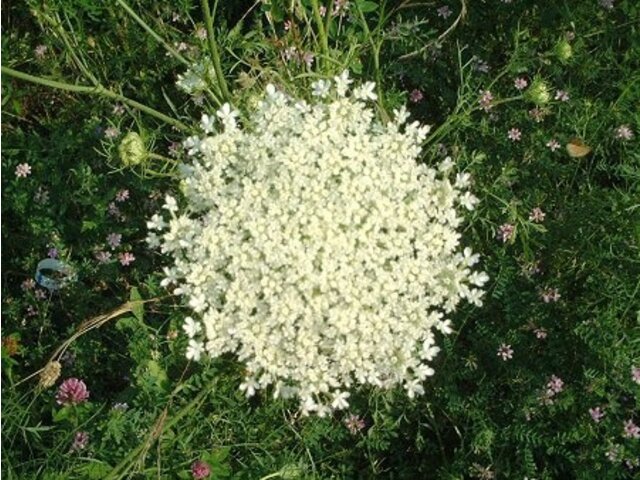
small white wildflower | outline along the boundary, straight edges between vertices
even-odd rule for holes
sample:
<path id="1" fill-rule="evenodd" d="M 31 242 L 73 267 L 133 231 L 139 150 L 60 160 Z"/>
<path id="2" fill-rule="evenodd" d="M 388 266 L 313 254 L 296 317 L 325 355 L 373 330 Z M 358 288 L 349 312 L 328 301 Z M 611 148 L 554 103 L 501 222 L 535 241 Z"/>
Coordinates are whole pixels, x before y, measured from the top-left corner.
<path id="1" fill-rule="evenodd" d="M 346 399 L 351 395 L 347 392 L 337 392 L 334 396 L 333 401 L 331 405 L 333 409 L 338 410 L 342 410 L 348 408 L 349 404 Z"/>
<path id="2" fill-rule="evenodd" d="M 167 225 L 163 218 L 159 215 L 158 214 L 154 214 L 149 221 L 146 222 L 147 228 L 149 230 L 160 230 L 165 229 Z"/>
<path id="3" fill-rule="evenodd" d="M 403 104 L 399 109 L 394 109 L 393 114 L 394 112 L 395 122 L 399 125 L 401 125 L 405 123 L 408 119 L 410 115 L 407 109 Z"/>
<path id="4" fill-rule="evenodd" d="M 214 127 L 215 121 L 215 117 L 207 115 L 208 114 L 203 114 L 201 118 L 200 126 L 205 133 L 211 133 L 215 131 Z"/>
<path id="5" fill-rule="evenodd" d="M 188 345 L 186 352 L 186 358 L 198 362 L 201 358 L 201 356 L 204 351 L 204 346 L 202 342 L 194 340 L 195 339 L 190 339 Z"/>
<path id="6" fill-rule="evenodd" d="M 362 100 L 377 100 L 377 95 L 374 91 L 376 83 L 369 81 L 358 87 L 354 89 L 353 93 L 355 98 Z"/>
<path id="7" fill-rule="evenodd" d="M 189 338 L 192 338 L 198 334 L 202 329 L 201 324 L 197 322 L 191 317 L 185 317 L 184 323 L 182 327 L 185 332 Z"/>
<path id="8" fill-rule="evenodd" d="M 217 116 L 221 121 L 227 130 L 230 129 L 234 129 L 236 126 L 236 122 L 235 118 L 239 115 L 237 111 L 232 109 L 231 105 L 229 103 L 225 103 L 216 113 Z"/>
<path id="9" fill-rule="evenodd" d="M 334 79 L 336 85 L 336 89 L 338 96 L 343 97 L 345 96 L 349 88 L 349 86 L 353 81 L 349 76 L 349 70 L 344 70 L 339 76 L 335 76 Z"/>
<path id="10" fill-rule="evenodd" d="M 321 80 L 311 83 L 312 91 L 312 95 L 322 98 L 326 98 L 330 92 L 331 82 L 327 80 Z"/>
<path id="11" fill-rule="evenodd" d="M 170 195 L 166 195 L 165 198 L 165 204 L 163 208 L 164 208 L 170 212 L 173 213 L 178 211 L 177 201 L 174 197 Z"/>
<path id="12" fill-rule="evenodd" d="M 450 172 L 455 164 L 454 163 L 450 156 L 446 157 L 445 157 L 438 167 L 439 171 L 446 174 L 446 173 Z"/>

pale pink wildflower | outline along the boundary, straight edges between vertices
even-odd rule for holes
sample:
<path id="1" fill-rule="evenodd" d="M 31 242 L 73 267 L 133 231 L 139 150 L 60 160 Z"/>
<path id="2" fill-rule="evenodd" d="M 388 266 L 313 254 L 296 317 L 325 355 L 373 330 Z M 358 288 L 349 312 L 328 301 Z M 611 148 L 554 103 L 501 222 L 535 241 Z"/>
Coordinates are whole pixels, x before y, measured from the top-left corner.
<path id="1" fill-rule="evenodd" d="M 35 288 L 36 284 L 35 280 L 31 278 L 28 278 L 21 283 L 21 289 L 24 291 L 33 290 L 31 289 Z"/>
<path id="2" fill-rule="evenodd" d="M 45 188 L 41 186 L 39 186 L 35 194 L 34 195 L 34 201 L 40 204 L 44 204 L 48 203 L 49 199 L 49 191 Z"/>
<path id="3" fill-rule="evenodd" d="M 59 254 L 59 253 L 56 247 L 52 247 L 48 250 L 47 255 L 48 257 L 53 259 L 58 258 Z"/>
<path id="4" fill-rule="evenodd" d="M 75 433 L 74 440 L 70 449 L 71 452 L 83 450 L 88 446 L 89 440 L 89 436 L 87 432 L 81 431 Z"/>
<path id="5" fill-rule="evenodd" d="M 640 428 L 634 423 L 632 419 L 624 421 L 624 429 L 623 436 L 627 438 L 632 438 L 636 439 L 640 438 Z"/>
<path id="6" fill-rule="evenodd" d="M 49 48 L 45 45 L 39 45 L 34 49 L 34 53 L 36 57 L 36 58 L 40 59 L 44 58 L 48 49 Z"/>
<path id="7" fill-rule="evenodd" d="M 540 207 L 534 207 L 530 213 L 529 218 L 529 220 L 534 222 L 536 223 L 540 223 L 544 221 L 546 215 Z"/>
<path id="8" fill-rule="evenodd" d="M 604 411 L 602 411 L 601 407 L 594 407 L 596 408 L 591 408 L 589 409 L 589 413 L 594 422 L 599 423 L 600 421 L 605 415 Z"/>
<path id="9" fill-rule="evenodd" d="M 634 135 L 633 131 L 631 129 L 628 125 L 620 125 L 615 131 L 615 136 L 617 139 L 627 141 L 633 139 Z"/>
<path id="10" fill-rule="evenodd" d="M 204 27 L 200 27 L 196 29 L 194 33 L 197 38 L 201 40 L 206 40 L 207 38 L 207 31 Z"/>
<path id="11" fill-rule="evenodd" d="M 599 0 L 599 3 L 601 7 L 607 10 L 612 10 L 614 7 L 614 0 Z"/>
<path id="12" fill-rule="evenodd" d="M 505 243 L 510 240 L 513 236 L 515 231 L 515 227 L 513 224 L 505 223 L 499 227 L 497 235 L 498 239 Z"/>
<path id="13" fill-rule="evenodd" d="M 550 379 L 546 385 L 548 394 L 549 392 L 551 396 L 553 396 L 563 391 L 564 383 L 561 378 L 557 377 L 556 375 L 552 375 Z"/>
<path id="14" fill-rule="evenodd" d="M 507 137 L 512 141 L 519 141 L 521 140 L 522 132 L 517 128 L 511 128 L 508 132 Z"/>
<path id="15" fill-rule="evenodd" d="M 123 105 L 121 104 L 117 104 L 113 106 L 112 113 L 119 116 L 124 114 L 125 113 L 125 109 Z"/>
<path id="16" fill-rule="evenodd" d="M 122 235 L 117 233 L 110 233 L 106 238 L 106 240 L 110 247 L 113 249 L 117 248 L 121 243 Z"/>
<path id="17" fill-rule="evenodd" d="M 105 130 L 104 134 L 106 138 L 113 139 L 119 136 L 120 132 L 116 127 L 110 126 Z"/>
<path id="18" fill-rule="evenodd" d="M 76 378 L 69 378 L 64 380 L 60 386 L 56 395 L 56 400 L 58 404 L 66 406 L 71 405 L 75 405 L 85 402 L 89 397 L 89 392 L 87 389 L 86 385 L 83 381 Z"/>
<path id="19" fill-rule="evenodd" d="M 437 9 L 437 15 L 442 18 L 446 19 L 453 14 L 453 12 L 450 7 L 445 5 Z"/>
<path id="20" fill-rule="evenodd" d="M 361 431 L 365 426 L 365 421 L 358 416 L 354 414 L 350 414 L 344 419 L 344 423 L 347 428 L 352 435 L 354 435 Z"/>
<path id="21" fill-rule="evenodd" d="M 114 203 L 116 202 L 110 202 L 107 210 L 109 215 L 111 216 L 118 217 L 121 215 L 120 210 L 116 204 Z"/>
<path id="22" fill-rule="evenodd" d="M 196 460 L 191 466 L 191 471 L 193 478 L 197 480 L 201 480 L 209 477 L 211 473 L 211 468 L 209 464 L 201 460 Z"/>
<path id="23" fill-rule="evenodd" d="M 559 142 L 555 139 L 550 139 L 546 144 L 547 147 L 553 152 L 554 152 L 560 148 L 561 146 Z"/>
<path id="24" fill-rule="evenodd" d="M 493 102 L 494 98 L 492 94 L 489 90 L 486 90 L 481 92 L 481 96 L 479 102 L 479 103 L 481 107 L 485 112 L 489 112 L 493 106 Z"/>
<path id="25" fill-rule="evenodd" d="M 292 25 L 292 21 L 290 20 L 286 20 L 283 26 L 285 31 L 289 31 L 291 29 Z"/>
<path id="26" fill-rule="evenodd" d="M 111 253 L 107 251 L 100 251 L 95 254 L 96 259 L 99 263 L 104 264 L 109 262 L 111 258 Z"/>
<path id="27" fill-rule="evenodd" d="M 409 98 L 412 103 L 418 103 L 423 100 L 424 97 L 423 92 L 418 89 L 415 89 L 411 91 Z"/>
<path id="28" fill-rule="evenodd" d="M 46 299 L 47 297 L 47 293 L 42 289 L 36 289 L 34 293 L 36 299 L 41 301 Z"/>
<path id="29" fill-rule="evenodd" d="M 558 301 L 561 297 L 557 288 L 547 288 L 541 292 L 540 295 L 544 303 L 554 303 Z"/>
<path id="30" fill-rule="evenodd" d="M 631 375 L 632 379 L 635 383 L 640 384 L 640 367 L 633 366 L 631 370 Z"/>
<path id="31" fill-rule="evenodd" d="M 545 328 L 541 327 L 534 329 L 534 333 L 537 339 L 546 339 L 548 334 L 547 330 Z"/>
<path id="32" fill-rule="evenodd" d="M 311 68 L 313 64 L 315 59 L 315 55 L 314 53 L 309 51 L 310 52 L 304 52 L 304 53 L 301 58 L 303 62 L 307 65 L 308 68 Z"/>
<path id="33" fill-rule="evenodd" d="M 19 164 L 16 166 L 15 173 L 16 177 L 20 178 L 24 178 L 31 174 L 31 166 L 27 163 L 21 163 L 23 164 Z"/>
<path id="34" fill-rule="evenodd" d="M 568 92 L 567 92 L 563 90 L 557 90 L 555 96 L 555 100 L 558 100 L 562 102 L 566 102 L 569 101 L 570 98 Z"/>
<path id="35" fill-rule="evenodd" d="M 120 202 L 120 203 L 124 202 L 129 199 L 130 195 L 130 194 L 128 189 L 122 189 L 116 193 L 115 200 L 116 202 Z"/>
<path id="36" fill-rule="evenodd" d="M 123 252 L 125 253 L 120 253 L 118 257 L 120 262 L 122 266 L 128 266 L 135 261 L 135 257 L 133 253 L 129 252 Z"/>
<path id="37" fill-rule="evenodd" d="M 519 77 L 514 80 L 514 85 L 517 90 L 523 90 L 528 86 L 528 82 L 526 78 L 522 77 Z"/>
<path id="38" fill-rule="evenodd" d="M 503 344 L 498 348 L 497 352 L 497 356 L 501 357 L 504 362 L 513 358 L 513 354 L 514 352 L 510 345 Z"/>
<path id="39" fill-rule="evenodd" d="M 547 113 L 544 109 L 537 107 L 536 107 L 528 111 L 530 117 L 537 123 L 541 123 L 544 119 L 547 114 Z"/>
<path id="40" fill-rule="evenodd" d="M 618 445 L 614 445 L 605 453 L 605 457 L 611 462 L 615 462 L 618 460 L 620 452 L 620 448 Z"/>

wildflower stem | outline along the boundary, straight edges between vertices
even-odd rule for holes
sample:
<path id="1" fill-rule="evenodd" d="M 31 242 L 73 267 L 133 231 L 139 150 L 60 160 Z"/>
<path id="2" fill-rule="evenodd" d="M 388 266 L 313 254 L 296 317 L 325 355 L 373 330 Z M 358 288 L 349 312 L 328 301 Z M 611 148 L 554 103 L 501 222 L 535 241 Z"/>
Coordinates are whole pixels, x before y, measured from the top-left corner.
<path id="1" fill-rule="evenodd" d="M 158 111 L 139 102 L 107 89 L 99 84 L 93 86 L 72 84 L 48 79 L 21 72 L 8 67 L 2 66 L 1 73 L 26 81 L 56 89 L 64 90 L 78 93 L 95 94 L 109 98 L 113 100 L 121 102 L 159 119 L 184 131 L 189 131 L 190 129 L 187 125 Z"/>
<path id="2" fill-rule="evenodd" d="M 222 98 L 228 101 L 230 100 L 230 96 L 226 81 L 223 74 L 221 64 L 219 51 L 213 28 L 213 19 L 209 5 L 209 0 L 202 0 L 202 9 L 205 20 L 205 25 L 206 25 L 209 48 L 214 66 L 216 78 L 217 78 Z"/>
<path id="3" fill-rule="evenodd" d="M 460 13 L 453 23 L 441 34 L 433 41 L 429 42 L 419 49 L 399 57 L 399 60 L 407 60 L 423 54 L 426 51 L 433 45 L 441 42 L 457 27 L 459 23 L 463 20 L 467 13 L 467 9 L 465 0 L 461 0 L 461 9 Z"/>
<path id="4" fill-rule="evenodd" d="M 382 46 L 381 42 L 375 42 L 364 15 L 358 3 L 356 1 L 355 6 L 359 15 L 363 29 L 368 40 L 371 45 L 374 65 L 374 74 L 376 82 L 377 92 L 379 102 L 378 102 L 385 121 L 389 120 L 389 116 L 384 106 L 384 100 L 380 64 L 380 51 Z"/>
<path id="5" fill-rule="evenodd" d="M 327 32 L 324 25 L 318 4 L 318 0 L 311 0 L 312 9 L 313 9 L 314 18 L 318 26 L 318 31 L 320 38 L 323 55 L 324 59 L 329 57 L 329 50 Z M 325 15 L 330 15 L 330 11 L 326 11 Z"/>
<path id="6" fill-rule="evenodd" d="M 157 41 L 173 56 L 179 61 L 187 66 L 191 63 L 185 58 L 175 49 L 168 43 L 158 34 L 140 17 L 122 0 L 116 0 L 116 4 L 117 3 L 146 31 Z"/>

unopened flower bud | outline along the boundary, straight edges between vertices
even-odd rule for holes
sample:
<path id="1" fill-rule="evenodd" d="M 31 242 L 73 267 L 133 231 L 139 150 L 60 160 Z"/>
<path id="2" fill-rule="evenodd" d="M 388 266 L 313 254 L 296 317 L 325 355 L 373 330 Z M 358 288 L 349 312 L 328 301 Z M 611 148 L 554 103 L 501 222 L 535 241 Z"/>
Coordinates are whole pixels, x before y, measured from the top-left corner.
<path id="1" fill-rule="evenodd" d="M 567 40 L 566 38 L 562 38 L 556 45 L 554 50 L 555 54 L 562 63 L 566 63 L 573 55 L 571 44 Z"/>
<path id="2" fill-rule="evenodd" d="M 540 78 L 536 78 L 532 83 L 530 88 L 526 91 L 526 97 L 531 101 L 537 105 L 545 105 L 551 100 L 551 96 L 548 85 Z"/>
<path id="3" fill-rule="evenodd" d="M 119 154 L 122 161 L 125 166 L 131 166 L 143 163 L 148 158 L 148 153 L 145 145 L 140 135 L 136 132 L 129 132 L 122 140 L 119 147 Z"/>

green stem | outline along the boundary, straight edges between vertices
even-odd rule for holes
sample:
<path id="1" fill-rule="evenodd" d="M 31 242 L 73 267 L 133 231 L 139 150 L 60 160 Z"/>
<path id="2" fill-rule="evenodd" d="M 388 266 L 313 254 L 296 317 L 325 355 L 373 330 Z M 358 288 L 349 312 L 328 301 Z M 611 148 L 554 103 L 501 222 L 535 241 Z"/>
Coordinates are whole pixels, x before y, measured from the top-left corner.
<path id="1" fill-rule="evenodd" d="M 315 21 L 317 23 L 319 36 L 320 36 L 321 46 L 324 58 L 329 58 L 329 50 L 327 32 L 321 16 L 318 4 L 318 0 L 311 0 L 312 7 Z M 329 7 L 324 15 L 330 16 L 331 14 Z"/>
<path id="2" fill-rule="evenodd" d="M 220 92 L 223 99 L 228 101 L 230 100 L 230 96 L 226 81 L 222 72 L 220 56 L 216 40 L 214 35 L 213 24 L 213 20 L 209 6 L 209 0 L 202 0 L 201 3 L 207 31 L 208 42 L 216 76 L 220 88 Z"/>
<path id="3" fill-rule="evenodd" d="M 170 429 L 201 402 L 211 393 L 218 379 L 216 377 L 207 384 L 195 398 L 179 411 L 177 413 L 174 417 L 166 420 L 163 426 L 163 429 Z M 140 453 L 144 451 L 147 446 L 145 442 L 129 453 L 109 474 L 105 479 L 121 479 L 127 473 L 126 468 Z M 177 389 L 183 385 L 179 385 L 172 394 L 172 396 L 180 390 Z M 154 440 L 154 443 L 159 437 Z M 121 473 L 120 473 L 123 469 L 125 470 Z"/>
<path id="4" fill-rule="evenodd" d="M 158 34 L 140 17 L 122 0 L 116 0 L 116 2 L 145 30 L 157 41 L 164 46 L 165 49 L 173 56 L 182 63 L 188 66 L 190 65 L 190 62 L 186 59 L 176 50 L 169 44 Z"/>
<path id="5" fill-rule="evenodd" d="M 1 73 L 23 80 L 52 88 L 79 93 L 91 94 L 95 94 L 106 97 L 110 99 L 124 103 L 143 112 L 155 117 L 182 130 L 187 131 L 191 130 L 187 125 L 154 109 L 129 98 L 107 89 L 99 84 L 95 86 L 82 85 L 78 85 L 66 83 L 35 76 L 3 66 L 1 66 Z"/>

